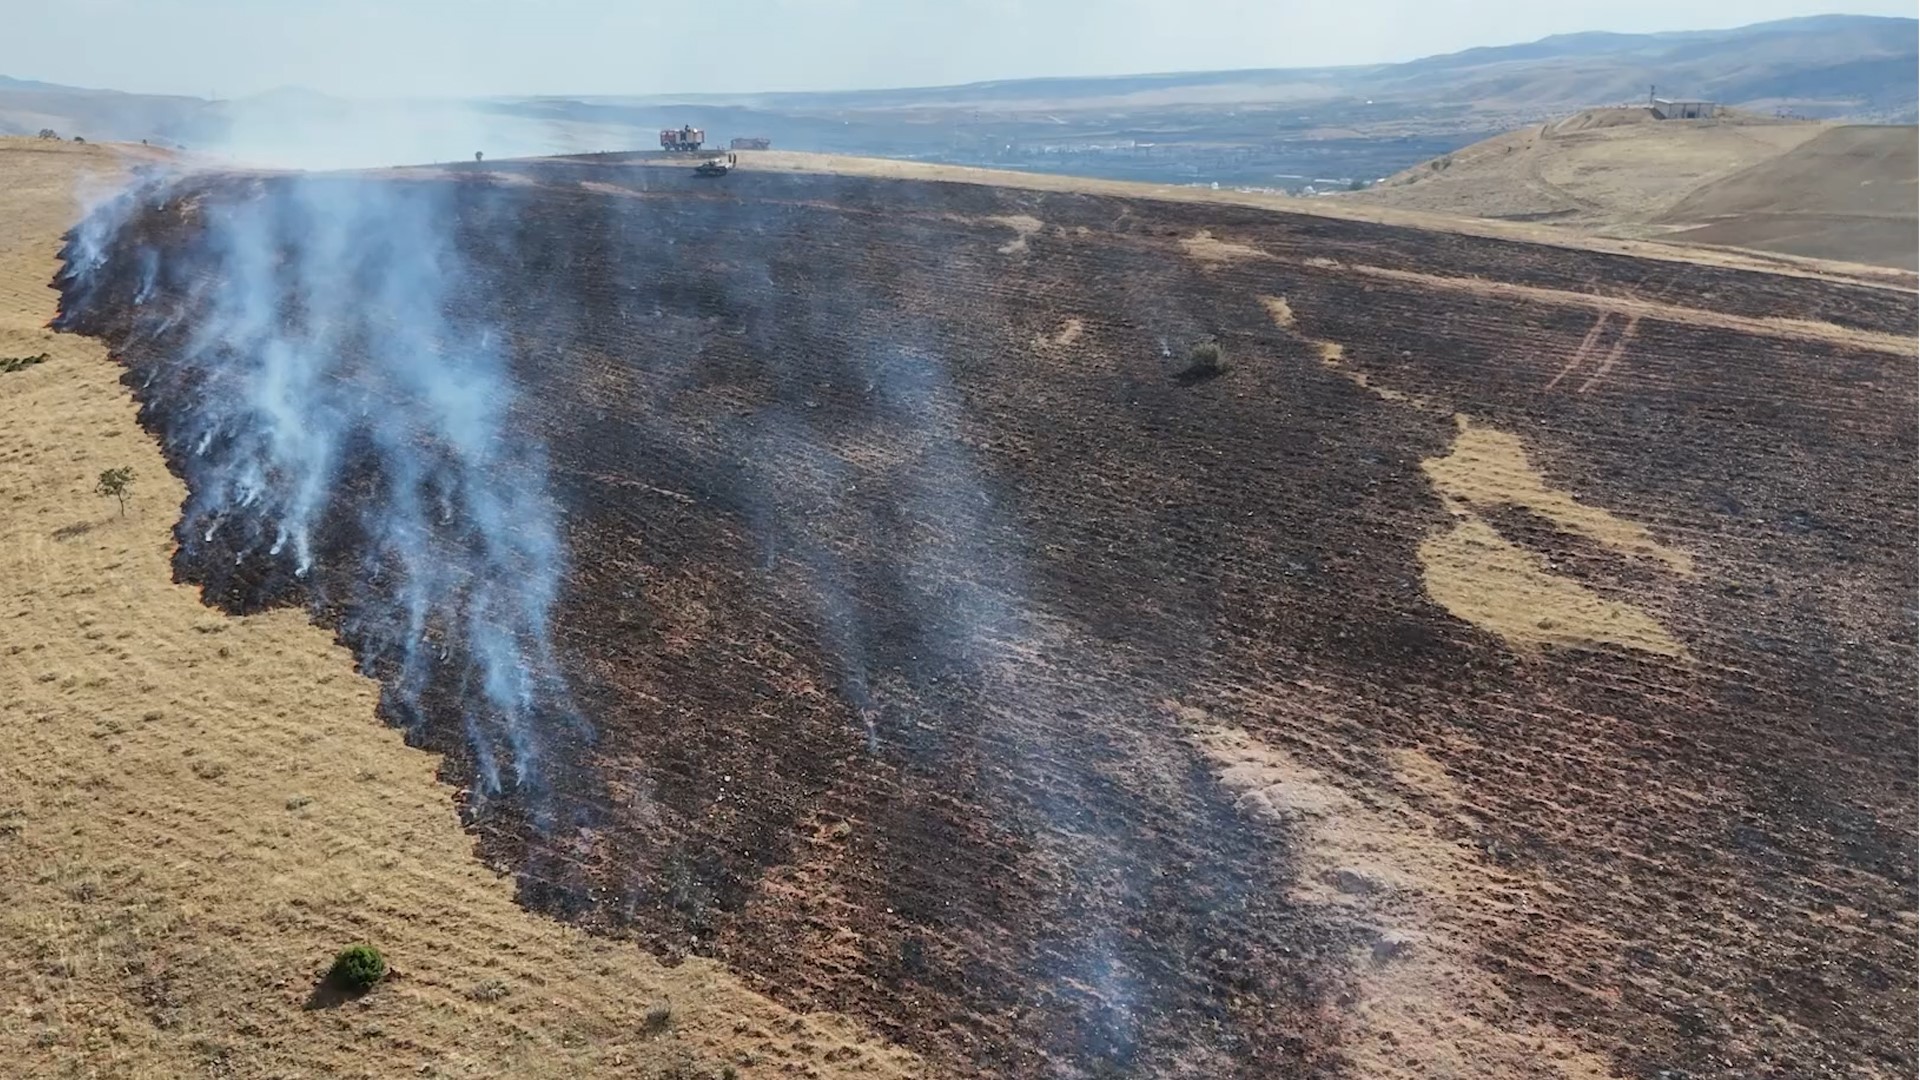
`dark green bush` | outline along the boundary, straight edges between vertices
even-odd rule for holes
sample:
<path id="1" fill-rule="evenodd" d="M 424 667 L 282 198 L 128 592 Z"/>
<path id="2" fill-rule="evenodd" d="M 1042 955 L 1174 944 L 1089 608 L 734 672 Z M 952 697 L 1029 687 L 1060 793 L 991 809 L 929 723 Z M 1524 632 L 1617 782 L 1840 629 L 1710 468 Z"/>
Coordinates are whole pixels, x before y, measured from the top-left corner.
<path id="1" fill-rule="evenodd" d="M 1218 344 L 1210 341 L 1193 345 L 1188 354 L 1189 365 L 1188 372 L 1195 374 L 1214 374 L 1223 368 L 1222 352 Z"/>
<path id="2" fill-rule="evenodd" d="M 328 979 L 341 989 L 353 993 L 363 993 L 372 988 L 387 972 L 387 965 L 381 953 L 374 947 L 368 944 L 355 944 L 344 949 L 338 954 L 328 974 Z"/>

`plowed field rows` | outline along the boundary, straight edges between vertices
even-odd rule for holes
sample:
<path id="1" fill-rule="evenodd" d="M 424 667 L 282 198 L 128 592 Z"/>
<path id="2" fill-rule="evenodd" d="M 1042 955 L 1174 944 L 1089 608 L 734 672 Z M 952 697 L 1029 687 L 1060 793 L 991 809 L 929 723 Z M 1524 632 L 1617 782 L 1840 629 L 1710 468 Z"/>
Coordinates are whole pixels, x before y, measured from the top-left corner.
<path id="1" fill-rule="evenodd" d="M 672 956 L 716 956 L 786 1003 L 854 1013 L 953 1071 L 997 1075 L 1901 1076 L 1915 1055 L 1915 295 L 1910 292 L 1226 207 L 820 175 L 740 173 L 710 184 L 678 170 L 563 162 L 330 183 L 441 185 L 445 220 L 488 288 L 454 306 L 510 328 L 520 434 L 546 446 L 571 569 L 554 621 L 560 661 L 596 737 L 565 746 L 552 823 L 540 829 L 515 801 L 475 813 L 482 852 L 520 874 L 524 902 Z M 194 323 L 184 285 L 221 268 L 196 241 L 200 209 L 281 190 L 216 180 L 140 218 L 119 243 L 152 245 L 167 270 L 149 299 L 131 268 L 68 302 L 69 320 L 117 350 L 157 432 L 211 391 L 157 378 Z M 285 562 L 184 533 L 176 568 L 219 604 L 247 610 L 303 594 Z M 459 685 L 436 685 L 418 737 L 467 770 Z M 360 555 L 342 524 L 316 567 L 321 595 L 352 596 Z M 346 480 L 329 513 L 349 520 L 374 462 Z M 1219 343 L 1224 373 L 1187 373 L 1189 348 Z M 320 613 L 352 639 L 353 610 Z"/>

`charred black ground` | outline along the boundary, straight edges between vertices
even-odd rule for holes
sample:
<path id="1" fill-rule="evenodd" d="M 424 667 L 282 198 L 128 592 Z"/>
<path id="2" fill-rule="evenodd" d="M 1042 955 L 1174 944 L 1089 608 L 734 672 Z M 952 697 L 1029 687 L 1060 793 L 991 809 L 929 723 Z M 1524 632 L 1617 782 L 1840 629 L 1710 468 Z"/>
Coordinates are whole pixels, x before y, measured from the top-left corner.
<path id="1" fill-rule="evenodd" d="M 1897 1074 L 1915 1054 L 1915 372 L 1911 355 L 1647 319 L 1622 370 L 1594 394 L 1543 390 L 1593 324 L 1592 312 L 1354 269 L 1472 278 L 1896 334 L 1914 332 L 1913 294 L 1242 209 L 814 175 L 739 173 L 713 185 L 675 170 L 560 160 L 467 173 L 340 177 L 337 185 L 431 185 L 434 213 L 479 282 L 448 311 L 509 327 L 515 431 L 545 447 L 570 570 L 552 622 L 557 657 L 592 736 L 558 724 L 548 788 L 471 806 L 482 854 L 519 875 L 525 902 L 671 955 L 716 955 L 783 1000 L 856 1013 L 950 1069 L 990 1075 L 1330 1075 L 1342 1072 L 1354 929 L 1295 899 L 1296 838 L 1245 815 L 1179 716 L 1198 709 L 1357 785 L 1392 785 L 1389 751 L 1420 747 L 1472 796 L 1447 829 L 1488 864 L 1541 882 L 1521 933 L 1487 941 L 1476 961 L 1509 991 L 1492 1021 L 1550 1023 L 1637 1076 Z M 1519 436 L 1560 487 L 1638 521 L 1697 560 L 1697 579 L 1657 578 L 1520 510 L 1497 524 L 1597 588 L 1658 613 L 1692 661 L 1608 649 L 1522 651 L 1447 614 L 1424 591 L 1417 546 L 1450 519 L 1419 464 L 1448 451 L 1451 419 L 1379 398 L 1322 361 L 1315 342 L 1339 341 L 1358 370 Z M 219 269 L 202 221 L 225 204 L 281 198 L 289 179 L 192 180 L 150 199 L 114 237 L 99 273 L 64 281 L 63 326 L 107 339 L 173 464 L 196 482 L 187 418 L 221 387 L 167 376 L 196 323 L 191 283 Z M 177 572 L 229 610 L 312 600 L 349 643 L 370 583 L 358 500 L 376 497 L 383 462 L 365 446 L 342 469 L 312 572 L 182 530 Z M 406 725 L 465 784 L 473 773 L 460 683 L 437 677 Z M 1229 360 L 1220 378 L 1181 380 L 1189 346 L 1212 338 Z M 1182 246 L 1202 230 L 1255 252 L 1209 263 Z M 1298 320 L 1283 330 L 1261 300 L 1284 295 Z M 390 660 L 360 649 L 370 674 L 392 678 Z"/>

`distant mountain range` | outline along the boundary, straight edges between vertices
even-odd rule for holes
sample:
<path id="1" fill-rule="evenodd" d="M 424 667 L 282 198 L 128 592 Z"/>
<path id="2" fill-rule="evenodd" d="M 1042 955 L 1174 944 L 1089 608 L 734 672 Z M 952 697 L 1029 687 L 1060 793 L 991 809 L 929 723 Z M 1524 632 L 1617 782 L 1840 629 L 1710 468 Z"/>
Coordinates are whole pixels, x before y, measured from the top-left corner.
<path id="1" fill-rule="evenodd" d="M 1737 106 L 1776 101 L 1858 112 L 1914 110 L 1920 62 L 1920 20 L 1839 14 L 1771 21 L 1733 29 L 1639 34 L 1596 32 L 1556 35 L 1525 44 L 1476 48 L 1402 63 L 1321 68 L 1261 69 L 1100 77 L 1004 80 L 943 87 L 816 93 L 661 96 L 579 99 L 592 104 L 731 106 L 801 110 L 933 107 L 1036 107 L 1146 99 L 1156 105 L 1233 104 L 1264 101 L 1356 98 L 1484 107 L 1530 105 L 1565 111 L 1645 97 L 1649 86 L 1658 86 L 1663 95 L 1706 98 Z"/>
<path id="2" fill-rule="evenodd" d="M 1662 96 L 1704 98 L 1758 111 L 1881 122 L 1914 123 L 1920 67 L 1920 23 L 1913 19 L 1834 15 L 1768 22 L 1735 29 L 1651 34 L 1577 33 L 1517 45 L 1479 48 L 1397 64 L 995 81 L 948 87 L 813 93 L 514 98 L 461 102 L 350 102 L 295 88 L 233 101 L 127 94 L 0 78 L 0 134 L 53 129 L 94 139 L 148 139 L 303 164 L 369 164 L 469 156 L 477 148 L 493 156 L 649 146 L 656 128 L 692 122 L 716 136 L 769 136 L 777 146 L 1144 179 L 1279 185 L 1382 175 L 1503 130 L 1587 107 L 1643 100 L 1654 86 Z"/>
<path id="3" fill-rule="evenodd" d="M 1373 70 L 1359 81 L 1375 95 L 1413 94 L 1456 102 L 1531 102 L 1569 109 L 1644 97 L 1651 85 L 1667 96 L 1701 98 L 1743 107 L 1792 106 L 1810 115 L 1914 120 L 1920 23 L 1913 19 L 1833 15 L 1773 21 L 1729 30 L 1636 35 L 1603 33 L 1558 35 L 1525 45 L 1476 49 Z"/>

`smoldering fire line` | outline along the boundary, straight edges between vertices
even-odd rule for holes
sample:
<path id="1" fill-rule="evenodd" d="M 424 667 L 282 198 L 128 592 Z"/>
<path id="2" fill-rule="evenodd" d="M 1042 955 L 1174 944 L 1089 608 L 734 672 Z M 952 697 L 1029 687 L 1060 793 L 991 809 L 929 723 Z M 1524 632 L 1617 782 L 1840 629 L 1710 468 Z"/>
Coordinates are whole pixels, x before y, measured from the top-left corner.
<path id="1" fill-rule="evenodd" d="M 591 734 L 555 661 L 549 626 L 564 571 L 565 554 L 542 446 L 507 427 L 518 393 L 501 348 L 506 335 L 483 317 L 485 287 L 447 236 L 457 196 L 438 186 L 369 183 L 348 177 L 296 176 L 244 181 L 252 190 L 195 206 L 198 229 L 187 258 L 162 254 L 142 236 L 144 214 L 204 198 L 205 178 L 152 176 L 96 206 L 68 237 L 60 327 L 82 329 L 113 311 L 169 359 L 144 371 L 140 397 L 190 490 L 177 531 L 185 557 L 202 562 L 229 555 L 235 573 L 280 580 L 315 608 L 338 608 L 365 669 L 384 673 L 388 704 L 402 724 L 420 725 L 429 684 L 451 676 L 459 694 L 480 800 L 510 792 L 537 806 L 556 725 L 576 742 Z M 343 596 L 311 574 L 324 532 L 354 531 L 365 562 Z"/>

